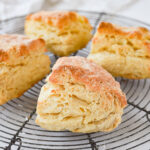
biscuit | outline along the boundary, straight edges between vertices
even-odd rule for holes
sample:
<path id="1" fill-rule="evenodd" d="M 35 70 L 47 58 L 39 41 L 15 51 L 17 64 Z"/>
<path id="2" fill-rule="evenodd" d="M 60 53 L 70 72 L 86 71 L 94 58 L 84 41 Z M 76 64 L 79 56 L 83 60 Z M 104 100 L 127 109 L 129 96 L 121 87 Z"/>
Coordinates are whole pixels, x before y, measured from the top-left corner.
<path id="1" fill-rule="evenodd" d="M 58 11 L 42 11 L 27 16 L 26 18 L 25 27 L 25 34 L 32 38 L 43 38 L 46 42 L 46 43 L 48 50 L 55 54 L 59 56 L 65 56 L 70 54 L 82 48 L 84 48 L 91 38 L 92 36 L 91 32 L 92 28 L 86 17 L 78 15 L 76 12 Z"/>
<path id="2" fill-rule="evenodd" d="M 20 35 L 0 35 L 0 105 L 1 105 L 14 98 L 16 98 L 22 95 L 23 93 L 37 82 L 42 79 L 45 75 L 49 73 L 50 69 L 49 67 L 50 63 L 49 57 L 45 55 L 44 56 L 45 48 L 45 43 L 43 39 L 32 40 L 24 36 Z"/>
<path id="3" fill-rule="evenodd" d="M 92 45 L 91 54 L 87 57 L 103 67 L 114 76 L 118 76 L 131 79 L 137 79 L 150 78 L 150 33 L 146 28 L 140 27 L 122 27 L 109 23 L 105 22 L 101 22 L 99 26 L 96 33 L 93 38 L 92 43 Z"/>
<path id="4" fill-rule="evenodd" d="M 106 71 L 101 67 L 85 58 L 77 56 L 72 57 L 63 57 L 58 59 L 52 70 L 52 72 L 47 79 L 47 83 L 42 87 L 37 106 L 37 114 L 36 123 L 42 127 L 48 130 L 60 131 L 63 130 L 69 130 L 73 132 L 81 132 L 86 133 L 100 131 L 110 131 L 117 127 L 121 120 L 123 109 L 127 105 L 125 94 L 121 91 L 119 83 L 115 81 L 113 77 Z"/>

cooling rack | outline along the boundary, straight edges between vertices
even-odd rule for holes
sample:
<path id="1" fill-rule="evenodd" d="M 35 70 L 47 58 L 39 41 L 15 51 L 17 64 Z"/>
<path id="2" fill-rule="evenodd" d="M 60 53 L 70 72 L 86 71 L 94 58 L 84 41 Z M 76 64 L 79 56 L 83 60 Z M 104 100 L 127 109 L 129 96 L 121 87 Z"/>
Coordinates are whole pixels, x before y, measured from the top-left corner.
<path id="1" fill-rule="evenodd" d="M 47 131 L 41 128 L 35 124 L 36 110 L 36 105 L 38 96 L 41 88 L 44 83 L 44 79 L 39 82 L 25 93 L 21 97 L 8 102 L 7 104 L 0 106 L 0 149 L 11 150 L 54 150 L 67 149 L 73 150 L 77 149 L 92 150 L 103 150 L 108 149 L 123 150 L 127 149 L 136 150 L 150 150 L 150 80 L 129 80 L 121 78 L 115 78 L 120 82 L 122 90 L 126 93 L 128 102 L 128 106 L 125 108 L 124 113 L 122 118 L 122 122 L 117 129 L 109 133 L 95 132 L 97 133 L 86 134 L 72 133 L 68 131 L 57 132 L 51 131 Z M 78 13 L 87 17 L 94 28 L 93 33 L 95 32 L 96 28 L 101 21 L 107 21 L 121 25 L 126 26 L 142 26 L 146 27 L 150 29 L 150 25 L 146 24 L 142 22 L 121 16 L 100 12 L 77 11 Z M 19 33 L 23 34 L 24 20 L 26 16 L 19 17 L 10 19 L 0 22 L 0 33 Z M 90 42 L 85 49 L 80 50 L 72 55 L 79 55 L 85 57 L 87 56 L 90 50 Z M 51 68 L 55 62 L 59 58 L 51 53 L 47 53 L 52 61 Z"/>

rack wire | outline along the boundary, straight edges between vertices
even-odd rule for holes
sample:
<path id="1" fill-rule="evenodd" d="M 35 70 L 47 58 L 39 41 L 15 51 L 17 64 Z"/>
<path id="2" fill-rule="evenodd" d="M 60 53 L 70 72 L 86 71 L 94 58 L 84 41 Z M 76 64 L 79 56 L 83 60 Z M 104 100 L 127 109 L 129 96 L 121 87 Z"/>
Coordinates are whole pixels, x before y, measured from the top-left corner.
<path id="1" fill-rule="evenodd" d="M 0 149 L 11 150 L 41 150 L 52 150 L 56 149 L 58 150 L 63 149 L 63 150 L 67 149 L 73 150 L 77 149 L 92 150 L 98 150 L 113 149 L 117 150 L 130 149 L 135 150 L 139 149 L 150 150 L 150 80 L 129 80 L 121 78 L 115 78 L 120 82 L 122 90 L 126 93 L 128 102 L 128 106 L 125 108 L 124 113 L 122 118 L 122 122 L 118 128 L 111 132 L 107 133 L 98 132 L 89 134 L 71 133 L 73 132 L 65 131 L 58 132 L 52 131 L 47 131 L 41 128 L 35 124 L 36 110 L 36 105 L 39 93 L 41 88 L 44 83 L 44 79 L 39 82 L 33 87 L 26 92 L 20 97 L 16 99 L 11 100 L 6 104 L 0 106 Z M 121 25 L 126 26 L 142 26 L 146 27 L 150 29 L 150 25 L 142 22 L 125 17 L 106 13 L 100 12 L 78 11 L 78 13 L 87 17 L 94 28 L 92 33 L 95 33 L 97 27 L 100 21 L 107 21 Z M 22 16 L 6 20 L 0 23 L 0 33 L 19 33 L 23 34 L 24 22 L 25 16 Z M 90 42 L 85 49 L 80 50 L 72 55 L 79 55 L 85 57 L 87 56 L 90 50 Z M 51 53 L 46 53 L 50 58 L 52 62 L 51 68 L 58 58 Z"/>

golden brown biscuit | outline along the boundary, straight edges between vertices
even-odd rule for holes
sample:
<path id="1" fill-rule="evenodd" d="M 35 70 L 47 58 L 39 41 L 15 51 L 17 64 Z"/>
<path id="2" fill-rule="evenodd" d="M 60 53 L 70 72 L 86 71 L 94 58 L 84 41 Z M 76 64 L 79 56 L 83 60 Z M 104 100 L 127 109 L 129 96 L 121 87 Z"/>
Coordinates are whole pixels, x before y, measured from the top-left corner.
<path id="1" fill-rule="evenodd" d="M 25 28 L 25 32 L 29 37 L 34 38 L 42 38 L 46 41 L 47 49 L 57 55 L 62 56 L 68 55 L 86 46 L 86 45 L 92 37 L 91 32 L 92 28 L 86 17 L 78 15 L 76 12 L 58 11 L 42 11 L 34 14 L 28 15 L 26 18 Z"/>
<path id="2" fill-rule="evenodd" d="M 119 83 L 115 81 L 113 77 L 106 71 L 101 67 L 85 58 L 77 56 L 72 57 L 65 57 L 59 58 L 53 68 L 52 72 L 47 79 L 47 83 L 42 87 L 40 95 L 38 101 L 37 110 L 37 114 L 36 123 L 45 129 L 58 131 L 63 130 L 69 130 L 73 132 L 82 132 L 84 133 L 100 131 L 110 131 L 117 127 L 121 120 L 123 109 L 127 105 L 125 94 L 121 91 Z"/>
<path id="3" fill-rule="evenodd" d="M 138 27 L 122 27 L 109 23 L 105 22 L 101 22 L 99 26 L 96 33 L 93 38 L 92 43 L 92 49 L 90 54 L 88 58 L 101 65 L 114 76 L 119 76 L 131 79 L 135 79 L 150 78 L 150 33 L 146 28 Z"/>
<path id="4" fill-rule="evenodd" d="M 44 55 L 45 49 L 45 43 L 43 39 L 32 40 L 24 36 L 20 35 L 0 35 L 0 105 L 1 105 L 14 98 L 21 96 L 23 93 L 37 82 L 43 78 L 50 71 L 49 64 L 50 66 L 50 61 L 48 56 Z"/>

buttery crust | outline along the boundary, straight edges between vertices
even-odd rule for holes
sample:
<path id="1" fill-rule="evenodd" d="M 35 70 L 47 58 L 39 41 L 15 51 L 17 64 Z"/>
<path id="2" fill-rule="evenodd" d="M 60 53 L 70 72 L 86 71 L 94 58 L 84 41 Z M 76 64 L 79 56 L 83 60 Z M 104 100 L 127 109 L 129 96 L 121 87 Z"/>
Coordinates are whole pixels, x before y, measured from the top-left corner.
<path id="1" fill-rule="evenodd" d="M 50 25 L 53 26 L 60 28 L 60 29 L 66 26 L 67 25 L 72 24 L 72 22 L 74 22 L 78 21 L 78 14 L 75 12 L 69 11 L 71 12 L 67 11 L 42 11 L 32 14 L 28 15 L 26 18 L 27 21 L 31 21 L 32 20 L 42 22 Z M 83 16 L 83 20 L 85 23 L 89 23 L 88 22 L 87 18 Z"/>
<path id="2" fill-rule="evenodd" d="M 99 33 L 107 33 L 125 36 L 127 36 L 131 38 L 136 38 L 140 39 L 148 37 L 146 35 L 147 33 L 149 36 L 149 32 L 148 29 L 147 29 L 143 27 L 122 27 L 118 25 L 113 24 L 108 22 L 101 22 L 99 25 L 98 29 L 97 29 Z"/>
<path id="3" fill-rule="evenodd" d="M 75 81 L 83 84 L 91 91 L 98 92 L 102 89 L 100 88 L 103 87 L 109 91 L 115 93 L 115 94 L 118 98 L 118 99 L 121 103 L 122 107 L 125 107 L 127 103 L 126 100 L 125 95 L 121 92 L 120 88 L 120 84 L 114 80 L 114 78 L 106 71 L 100 66 L 96 65 L 94 62 L 90 61 L 85 58 L 78 56 L 74 56 L 76 57 L 65 57 L 58 59 L 52 70 L 53 70 L 49 77 L 49 81 L 55 84 L 62 84 L 63 81 L 58 79 L 59 74 L 64 72 L 67 70 L 70 72 Z"/>
<path id="4" fill-rule="evenodd" d="M 46 41 L 46 45 L 49 51 L 50 51 L 57 55 L 61 56 L 65 56 L 70 54 L 86 46 L 87 42 L 88 43 L 92 36 L 91 32 L 92 28 L 89 22 L 86 17 L 82 16 L 81 16 L 75 12 L 61 11 L 42 11 L 27 16 L 26 18 L 25 27 L 25 32 L 29 37 L 34 38 L 42 38 Z"/>
<path id="5" fill-rule="evenodd" d="M 0 105 L 1 105 L 14 98 L 16 98 L 20 96 L 27 90 L 36 83 L 40 80 L 45 77 L 45 76 L 50 70 L 50 66 L 49 68 L 50 62 L 49 57 L 44 54 L 45 50 L 45 44 L 44 40 L 40 39 L 32 40 L 25 36 L 21 35 L 0 35 Z"/>
<path id="6" fill-rule="evenodd" d="M 0 35 L 0 62 L 3 62 L 12 64 L 16 62 L 17 62 L 17 58 L 21 57 L 22 56 L 28 56 L 33 53 L 41 53 L 46 52 L 45 43 L 43 39 L 31 39 L 27 37 L 22 35 L 12 34 L 13 35 L 3 34 L 5 35 Z"/>
<path id="7" fill-rule="evenodd" d="M 149 78 L 150 76 L 150 33 L 147 28 L 139 27 L 123 27 L 106 22 L 101 22 L 92 40 L 92 49 L 90 55 L 87 57 L 90 59 L 101 65 L 114 76 L 119 76 L 127 78 L 136 79 Z M 136 66 L 134 65 L 137 64 Z"/>
<path id="8" fill-rule="evenodd" d="M 101 67 L 90 61 L 85 58 L 77 56 L 71 57 L 63 57 L 58 59 L 52 70 L 52 72 L 47 78 L 47 82 L 42 88 L 38 99 L 37 110 L 37 114 L 36 123 L 45 129 L 58 131 L 63 130 L 69 130 L 73 132 L 80 132 L 87 133 L 99 131 L 110 131 L 117 127 L 121 121 L 121 117 L 123 112 L 123 108 L 127 105 L 125 94 L 121 91 L 119 83 L 114 80 L 112 76 Z"/>

